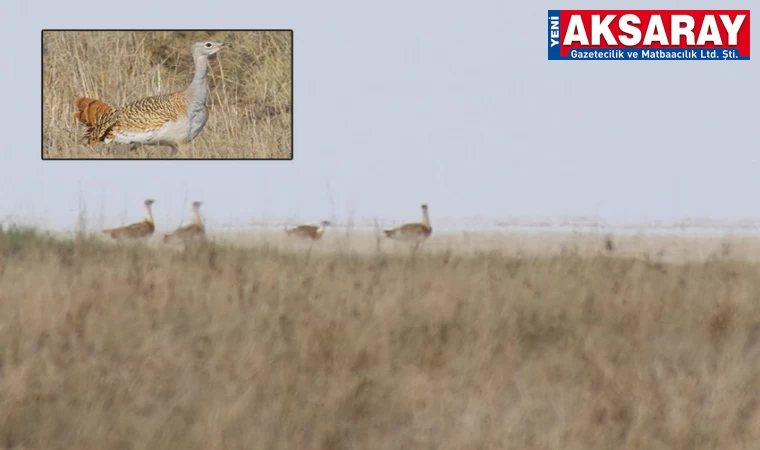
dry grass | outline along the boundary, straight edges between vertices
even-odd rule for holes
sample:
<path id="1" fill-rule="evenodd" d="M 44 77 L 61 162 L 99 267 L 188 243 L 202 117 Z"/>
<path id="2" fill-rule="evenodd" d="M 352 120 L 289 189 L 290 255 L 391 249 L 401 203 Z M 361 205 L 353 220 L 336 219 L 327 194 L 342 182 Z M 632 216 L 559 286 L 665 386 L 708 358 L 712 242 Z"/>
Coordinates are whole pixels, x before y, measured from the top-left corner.
<path id="1" fill-rule="evenodd" d="M 130 151 L 128 145 L 104 144 L 89 146 L 82 143 L 83 128 L 72 117 L 74 98 L 82 96 L 94 97 L 116 107 L 147 96 L 184 90 L 192 79 L 194 70 L 190 47 L 193 42 L 211 39 L 233 44 L 233 48 L 223 49 L 209 60 L 209 120 L 201 135 L 177 154 L 176 158 L 209 159 L 292 159 L 292 32 L 288 31 L 186 31 L 135 32 L 93 31 L 43 31 L 43 159 L 168 158 L 171 152 L 170 148 L 149 146 Z"/>
<path id="2" fill-rule="evenodd" d="M 534 231 L 439 231 L 424 244 L 424 248 L 440 253 L 448 251 L 464 255 L 476 255 L 483 252 L 496 251 L 519 257 L 545 257 L 558 255 L 575 254 L 587 257 L 601 254 L 627 258 L 643 259 L 658 262 L 714 261 L 728 258 L 760 262 L 760 239 L 755 236 L 738 233 L 719 235 L 690 235 L 686 233 L 673 235 L 645 233 L 615 234 L 610 236 L 596 232 Z M 238 246 L 256 246 L 266 243 L 288 251 L 309 248 L 316 252 L 331 252 L 349 249 L 353 252 L 371 254 L 380 251 L 405 251 L 409 247 L 401 242 L 386 239 L 380 230 L 358 229 L 337 223 L 327 230 L 322 243 L 311 248 L 309 243 L 287 238 L 282 229 L 267 227 L 234 231 L 218 231 L 212 224 L 209 234 L 220 241 L 233 243 Z M 168 229 L 179 222 L 159 223 L 159 228 Z M 613 249 L 608 249 L 608 239 Z"/>
<path id="3" fill-rule="evenodd" d="M 218 242 L 184 249 L 154 245 L 113 245 L 88 237 L 60 242 L 32 230 L 0 232 L 0 447 L 131 449 L 419 449 L 591 449 L 724 449 L 757 448 L 760 443 L 760 417 L 756 395 L 760 387 L 760 265 L 725 258 L 676 264 L 609 256 L 600 237 L 597 252 L 518 257 L 501 251 L 429 250 L 413 255 L 403 252 L 312 251 L 258 243 L 246 248 Z"/>

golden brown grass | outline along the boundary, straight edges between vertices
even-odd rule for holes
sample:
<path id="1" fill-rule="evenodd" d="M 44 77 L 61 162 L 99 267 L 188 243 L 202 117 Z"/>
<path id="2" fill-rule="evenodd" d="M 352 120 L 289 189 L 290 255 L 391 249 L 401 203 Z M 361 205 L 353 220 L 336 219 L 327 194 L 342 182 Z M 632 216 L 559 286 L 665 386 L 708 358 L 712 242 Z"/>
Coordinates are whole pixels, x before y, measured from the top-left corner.
<path id="1" fill-rule="evenodd" d="M 181 148 L 176 158 L 195 158 L 292 159 L 292 31 L 210 31 L 115 32 L 111 31 L 43 31 L 43 159 L 168 158 L 172 150 L 167 147 L 145 146 L 130 152 L 128 145 L 104 144 L 89 146 L 81 143 L 83 128 L 72 117 L 74 98 L 82 96 L 94 97 L 116 107 L 147 96 L 184 90 L 192 79 L 194 70 L 190 47 L 193 42 L 209 39 L 230 43 L 233 47 L 224 49 L 209 60 L 209 120 L 201 135 L 189 145 Z"/>
<path id="2" fill-rule="evenodd" d="M 715 449 L 758 448 L 760 423 L 756 394 L 760 388 L 760 265 L 726 259 L 672 264 L 606 255 L 601 238 L 598 252 L 519 257 L 500 251 L 424 250 L 414 255 L 404 252 L 313 251 L 257 244 L 247 248 L 216 242 L 183 248 L 136 244 L 112 244 L 85 237 L 65 242 L 29 230 L 0 232 L 0 447 L 131 449 L 403 449 L 422 448 L 449 449 Z"/>

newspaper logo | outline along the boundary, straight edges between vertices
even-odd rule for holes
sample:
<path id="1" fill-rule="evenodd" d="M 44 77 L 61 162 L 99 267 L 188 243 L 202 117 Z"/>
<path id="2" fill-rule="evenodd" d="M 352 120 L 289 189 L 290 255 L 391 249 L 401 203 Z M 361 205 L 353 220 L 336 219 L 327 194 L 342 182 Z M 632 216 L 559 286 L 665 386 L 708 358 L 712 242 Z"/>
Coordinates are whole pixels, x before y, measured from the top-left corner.
<path id="1" fill-rule="evenodd" d="M 750 10 L 548 10 L 548 60 L 750 60 Z"/>

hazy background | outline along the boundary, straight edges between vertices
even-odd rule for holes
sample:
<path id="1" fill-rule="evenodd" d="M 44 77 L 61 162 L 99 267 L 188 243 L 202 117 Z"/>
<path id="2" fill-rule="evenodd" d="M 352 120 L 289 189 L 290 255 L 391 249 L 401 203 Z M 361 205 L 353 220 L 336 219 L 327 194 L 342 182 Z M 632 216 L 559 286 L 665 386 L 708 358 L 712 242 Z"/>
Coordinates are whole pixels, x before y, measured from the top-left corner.
<path id="1" fill-rule="evenodd" d="M 144 197 L 153 197 L 158 228 L 172 227 L 189 216 L 182 203 L 202 199 L 209 226 L 278 217 L 315 222 L 332 214 L 324 179 L 329 179 L 338 221 L 377 217 L 386 223 L 417 219 L 420 202 L 430 203 L 432 224 L 499 220 L 508 217 L 557 217 L 565 215 L 598 215 L 615 224 L 698 216 L 730 220 L 760 216 L 757 138 L 758 73 L 756 59 L 746 62 L 677 62 L 547 61 L 547 10 L 554 8 L 751 8 L 752 2 L 605 1 L 545 2 L 474 1 L 384 2 L 373 4 L 347 1 L 209 2 L 194 0 L 166 2 L 137 1 L 124 5 L 75 5 L 57 2 L 3 3 L 0 12 L 4 38 L 0 153 L 0 220 L 9 215 L 57 228 L 70 228 L 76 224 L 80 200 L 85 202 L 96 226 L 101 216 L 108 226 L 139 218 Z M 42 161 L 40 154 L 40 45 L 42 28 L 241 28 L 290 28 L 294 30 L 294 161 L 261 162 L 187 161 Z"/>

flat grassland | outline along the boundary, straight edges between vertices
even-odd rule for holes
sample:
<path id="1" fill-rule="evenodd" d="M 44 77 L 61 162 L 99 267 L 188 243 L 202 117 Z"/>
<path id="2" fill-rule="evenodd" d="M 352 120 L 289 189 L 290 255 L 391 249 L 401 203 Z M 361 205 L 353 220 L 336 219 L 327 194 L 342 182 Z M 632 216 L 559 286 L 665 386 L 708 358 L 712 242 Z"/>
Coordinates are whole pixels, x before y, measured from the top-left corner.
<path id="1" fill-rule="evenodd" d="M 600 238 L 583 250 L 569 246 L 550 252 L 468 249 L 467 243 L 435 244 L 416 253 L 388 246 L 356 252 L 336 234 L 320 244 L 269 244 L 262 238 L 241 246 L 224 239 L 197 245 L 117 244 L 90 237 L 62 240 L 29 228 L 0 232 L 0 448 L 73 449 L 432 449 L 735 449 L 760 447 L 760 370 L 760 264 L 735 258 L 728 240 L 702 260 L 666 262 L 661 257 L 629 257 Z"/>
<path id="2" fill-rule="evenodd" d="M 225 48 L 209 59 L 209 119 L 202 133 L 188 145 L 182 146 L 175 158 L 191 159 L 292 159 L 292 33 L 288 31 L 158 31 L 154 32 L 76 31 L 43 31 L 42 69 L 43 89 L 42 153 L 44 159 L 97 159 L 120 158 L 137 159 L 170 158 L 171 148 L 161 146 L 142 146 L 130 152 L 130 145 L 108 144 L 86 145 L 83 140 L 84 127 L 73 118 L 75 97 L 87 96 L 102 100 L 115 108 L 144 97 L 184 90 L 192 80 L 194 67 L 190 50 L 192 43 L 210 39 L 232 44 L 232 48 Z"/>

